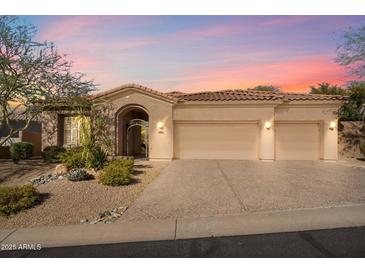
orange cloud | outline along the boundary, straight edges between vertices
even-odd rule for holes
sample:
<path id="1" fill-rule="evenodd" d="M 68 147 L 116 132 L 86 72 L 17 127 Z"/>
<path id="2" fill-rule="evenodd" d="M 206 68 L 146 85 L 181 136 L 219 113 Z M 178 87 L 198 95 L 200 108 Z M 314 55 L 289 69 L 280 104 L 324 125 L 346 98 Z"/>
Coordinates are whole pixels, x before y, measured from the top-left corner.
<path id="1" fill-rule="evenodd" d="M 191 92 L 202 90 L 216 90 L 223 89 L 246 88 L 261 84 L 269 84 L 281 87 L 284 91 L 291 92 L 307 92 L 311 86 L 325 81 L 335 84 L 342 84 L 344 81 L 349 80 L 343 68 L 333 62 L 331 58 L 327 56 L 312 56 L 309 57 L 284 61 L 257 64 L 245 67 L 246 66 L 235 67 L 204 69 L 200 71 L 189 71 L 186 76 L 171 78 L 163 78 L 152 82 L 162 85 L 168 85 L 171 89 Z"/>

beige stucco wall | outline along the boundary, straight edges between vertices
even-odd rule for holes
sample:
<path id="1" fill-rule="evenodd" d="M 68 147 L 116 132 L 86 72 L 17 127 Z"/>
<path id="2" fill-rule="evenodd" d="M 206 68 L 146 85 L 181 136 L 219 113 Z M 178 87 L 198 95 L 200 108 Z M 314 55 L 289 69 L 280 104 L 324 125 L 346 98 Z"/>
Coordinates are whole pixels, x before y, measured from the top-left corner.
<path id="1" fill-rule="evenodd" d="M 129 89 L 105 99 L 112 103 L 115 116 L 122 109 L 127 106 L 136 105 L 142 106 L 147 112 L 149 116 L 149 156 L 151 160 L 171 160 L 173 156 L 173 132 L 172 109 L 172 103 L 164 101 L 158 98 L 141 93 L 135 89 Z M 157 128 L 157 125 L 160 121 L 164 123 L 164 128 L 162 129 Z M 117 135 L 117 128 L 113 127 L 112 132 L 113 135 Z"/>
<path id="2" fill-rule="evenodd" d="M 42 123 L 41 144 L 42 150 L 42 152 L 44 148 L 48 146 L 54 146 L 58 145 L 58 112 L 49 111 L 47 112 L 43 112 L 42 115 L 41 119 Z"/>

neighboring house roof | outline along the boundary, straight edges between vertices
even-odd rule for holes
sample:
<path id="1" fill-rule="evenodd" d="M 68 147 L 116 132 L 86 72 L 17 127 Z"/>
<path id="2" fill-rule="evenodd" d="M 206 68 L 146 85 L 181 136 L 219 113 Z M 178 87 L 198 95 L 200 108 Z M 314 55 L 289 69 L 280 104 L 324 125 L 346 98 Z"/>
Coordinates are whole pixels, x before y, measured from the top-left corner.
<path id="1" fill-rule="evenodd" d="M 91 98 L 100 98 L 106 96 L 110 96 L 129 88 L 134 88 L 151 95 L 156 96 L 174 103 L 182 102 L 206 101 L 204 102 L 225 101 L 271 101 L 275 100 L 292 101 L 343 101 L 347 99 L 347 96 L 337 95 L 326 95 L 302 93 L 289 93 L 265 91 L 247 90 L 238 89 L 232 90 L 207 91 L 188 93 L 177 91 L 167 92 L 165 93 L 154 90 L 144 86 L 132 83 L 124 85 L 102 92 L 92 95 Z"/>
<path id="2" fill-rule="evenodd" d="M 26 112 L 24 107 L 22 106 L 18 107 L 9 117 L 10 120 L 15 121 L 26 121 L 27 119 L 27 112 Z M 36 115 L 32 120 L 34 122 L 40 122 L 41 120 L 40 115 Z"/>

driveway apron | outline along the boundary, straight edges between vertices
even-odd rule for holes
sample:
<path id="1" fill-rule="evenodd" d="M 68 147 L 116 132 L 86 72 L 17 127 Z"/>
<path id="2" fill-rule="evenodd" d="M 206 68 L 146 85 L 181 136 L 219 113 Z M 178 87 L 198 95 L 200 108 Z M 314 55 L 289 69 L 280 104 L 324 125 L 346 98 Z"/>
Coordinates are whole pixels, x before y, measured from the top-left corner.
<path id="1" fill-rule="evenodd" d="M 163 170 L 162 174 L 151 183 L 122 217 L 120 221 L 136 221 L 150 219 L 159 219 L 193 217 L 232 214 L 238 214 L 249 212 L 287 210 L 303 208 L 342 206 L 365 203 L 365 168 L 353 168 L 334 163 L 326 163 L 318 161 L 278 161 L 274 162 L 223 160 L 177 160 L 171 162 L 169 166 Z"/>
<path id="2" fill-rule="evenodd" d="M 241 202 L 227 181 L 219 166 L 218 162 L 214 160 L 209 161 L 205 160 L 176 160 L 171 163 L 151 184 L 128 210 L 123 216 L 121 220 L 135 221 L 158 218 L 170 218 L 196 216 L 206 216 L 226 214 L 236 214 L 240 213 L 244 210 Z"/>

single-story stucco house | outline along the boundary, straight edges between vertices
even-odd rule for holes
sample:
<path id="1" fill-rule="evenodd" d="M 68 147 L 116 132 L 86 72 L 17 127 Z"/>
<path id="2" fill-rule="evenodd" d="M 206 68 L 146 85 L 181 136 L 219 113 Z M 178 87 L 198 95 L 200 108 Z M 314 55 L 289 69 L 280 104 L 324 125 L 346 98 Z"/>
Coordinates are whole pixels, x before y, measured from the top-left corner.
<path id="1" fill-rule="evenodd" d="M 115 142 L 115 155 L 145 155 L 152 160 L 193 159 L 231 159 L 254 160 L 338 160 L 338 134 L 337 130 L 338 110 L 346 98 L 342 96 L 265 92 L 250 90 L 230 90 L 190 93 L 175 92 L 163 93 L 137 84 L 128 84 L 94 95 L 93 98 L 104 99 L 112 104 L 114 125 L 109 128 Z M 44 130 L 51 127 L 48 121 L 43 123 L 42 142 L 43 148 L 50 145 L 71 145 L 77 142 L 77 128 L 74 124 L 72 116 L 54 112 L 46 114 L 54 124 L 50 134 Z"/>

